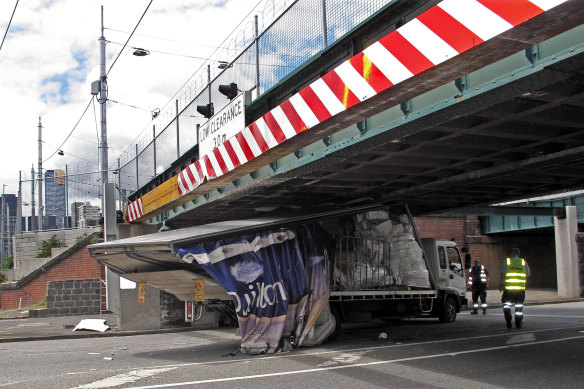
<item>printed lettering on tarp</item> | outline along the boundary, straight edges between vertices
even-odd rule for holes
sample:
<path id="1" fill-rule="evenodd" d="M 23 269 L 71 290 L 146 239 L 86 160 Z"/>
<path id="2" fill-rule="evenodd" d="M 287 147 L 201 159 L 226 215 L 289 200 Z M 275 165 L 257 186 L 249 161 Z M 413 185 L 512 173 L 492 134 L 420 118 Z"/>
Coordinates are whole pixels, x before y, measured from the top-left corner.
<path id="1" fill-rule="evenodd" d="M 200 264 L 228 293 L 232 297 L 239 323 L 242 338 L 241 351 L 248 354 L 270 353 L 280 350 L 288 350 L 300 344 L 314 323 L 320 312 L 328 301 L 329 291 L 330 264 L 326 237 L 318 225 L 312 225 L 283 229 L 179 249 L 178 254 L 184 262 Z"/>

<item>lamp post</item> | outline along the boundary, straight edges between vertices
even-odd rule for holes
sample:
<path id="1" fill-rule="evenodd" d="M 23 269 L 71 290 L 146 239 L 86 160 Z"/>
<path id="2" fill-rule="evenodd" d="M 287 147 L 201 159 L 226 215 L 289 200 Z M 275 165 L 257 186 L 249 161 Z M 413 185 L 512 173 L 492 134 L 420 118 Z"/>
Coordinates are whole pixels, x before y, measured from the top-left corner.
<path id="1" fill-rule="evenodd" d="M 1 209 L 1 215 L 0 234 L 1 238 L 0 240 L 1 244 L 0 251 L 0 259 L 1 263 L 3 263 L 5 256 L 4 237 L 5 239 L 5 215 L 6 217 L 5 210 L 5 189 L 6 185 L 3 184 L 2 196 Z"/>
<path id="2" fill-rule="evenodd" d="M 42 164 L 42 130 L 41 117 L 39 117 L 38 130 L 38 173 L 37 171 L 38 177 L 38 210 L 39 216 L 38 230 L 44 230 L 43 209 L 43 199 L 42 201 L 43 192 L 42 187 L 43 187 Z"/>
<path id="3" fill-rule="evenodd" d="M 107 95 L 107 80 L 105 60 L 105 55 L 106 41 L 104 35 L 103 10 L 103 6 L 101 6 L 101 35 L 99 39 L 100 45 L 100 84 L 99 97 L 98 101 L 101 106 L 101 129 L 100 152 L 100 158 L 101 182 L 102 186 L 108 182 L 108 161 L 107 138 L 106 109 Z"/>

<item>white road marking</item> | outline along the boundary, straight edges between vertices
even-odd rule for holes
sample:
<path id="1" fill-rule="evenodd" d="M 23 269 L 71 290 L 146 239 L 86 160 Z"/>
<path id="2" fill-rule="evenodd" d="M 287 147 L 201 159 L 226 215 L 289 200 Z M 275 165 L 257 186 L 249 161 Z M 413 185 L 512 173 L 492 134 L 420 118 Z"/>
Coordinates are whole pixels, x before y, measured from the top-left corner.
<path id="1" fill-rule="evenodd" d="M 156 369 L 147 369 L 135 370 L 125 373 L 110 377 L 105 378 L 88 384 L 78 386 L 73 388 L 74 389 L 108 388 L 134 382 L 142 378 L 150 377 L 160 373 L 170 371 L 177 368 L 158 368 Z"/>
<path id="2" fill-rule="evenodd" d="M 317 367 L 332 366 L 342 364 L 347 364 L 354 363 L 361 359 L 362 355 L 367 353 L 367 351 L 363 351 L 356 353 L 342 353 L 338 356 L 334 357 L 330 360 L 317 365 Z"/>
<path id="3" fill-rule="evenodd" d="M 584 335 L 580 336 L 576 336 L 558 339 L 546 340 L 534 342 L 508 345 L 478 349 L 474 349 L 457 352 L 451 352 L 436 354 L 432 354 L 414 357 L 402 358 L 392 360 L 378 361 L 337 366 L 333 366 L 282 372 L 271 373 L 232 377 L 193 381 L 154 385 L 137 387 L 132 387 L 135 389 L 148 389 L 172 387 L 196 385 L 201 384 L 237 381 L 248 380 L 260 378 L 284 376 L 312 373 L 327 371 L 388 364 L 445 357 L 446 356 L 454 356 L 508 349 L 514 347 L 521 347 L 539 344 L 562 342 L 581 339 L 584 339 Z"/>
<path id="4" fill-rule="evenodd" d="M 523 343 L 529 342 L 533 342 L 536 340 L 535 335 L 536 334 L 530 333 L 520 333 L 522 334 L 513 335 L 507 340 L 506 344 L 509 345 Z"/>

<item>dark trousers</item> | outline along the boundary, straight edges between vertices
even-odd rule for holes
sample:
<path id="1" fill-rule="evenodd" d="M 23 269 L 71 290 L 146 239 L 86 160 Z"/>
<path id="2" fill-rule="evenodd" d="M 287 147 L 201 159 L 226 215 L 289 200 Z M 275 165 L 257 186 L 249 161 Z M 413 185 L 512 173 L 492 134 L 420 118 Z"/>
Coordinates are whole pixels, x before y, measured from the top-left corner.
<path id="1" fill-rule="evenodd" d="M 523 318 L 523 305 L 525 298 L 525 290 L 513 291 L 508 290 L 504 290 L 502 297 L 503 309 L 505 318 L 508 324 L 512 319 L 512 314 L 511 310 L 514 305 L 515 308 L 515 320 L 519 327 Z"/>
<path id="2" fill-rule="evenodd" d="M 486 288 L 486 284 L 480 283 L 476 283 L 478 284 L 473 283 L 472 290 L 472 296 L 473 308 L 476 309 L 478 308 L 478 303 L 479 297 L 481 302 L 481 305 L 485 310 L 487 305 L 486 300 L 487 293 Z"/>

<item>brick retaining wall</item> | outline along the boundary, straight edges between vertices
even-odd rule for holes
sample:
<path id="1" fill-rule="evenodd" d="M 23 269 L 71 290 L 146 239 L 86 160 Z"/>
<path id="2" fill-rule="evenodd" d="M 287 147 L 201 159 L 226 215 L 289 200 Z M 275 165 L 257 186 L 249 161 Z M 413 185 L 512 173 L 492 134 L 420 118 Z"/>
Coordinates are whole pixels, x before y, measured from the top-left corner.
<path id="1" fill-rule="evenodd" d="M 40 268 L 17 282 L 0 284 L 0 309 L 12 309 L 39 303 L 47 296 L 48 284 L 54 281 L 63 281 L 97 279 L 105 279 L 105 267 L 90 256 L 86 246 L 90 243 L 91 236 L 89 236 Z M 102 295 L 105 296 L 105 289 Z"/>

